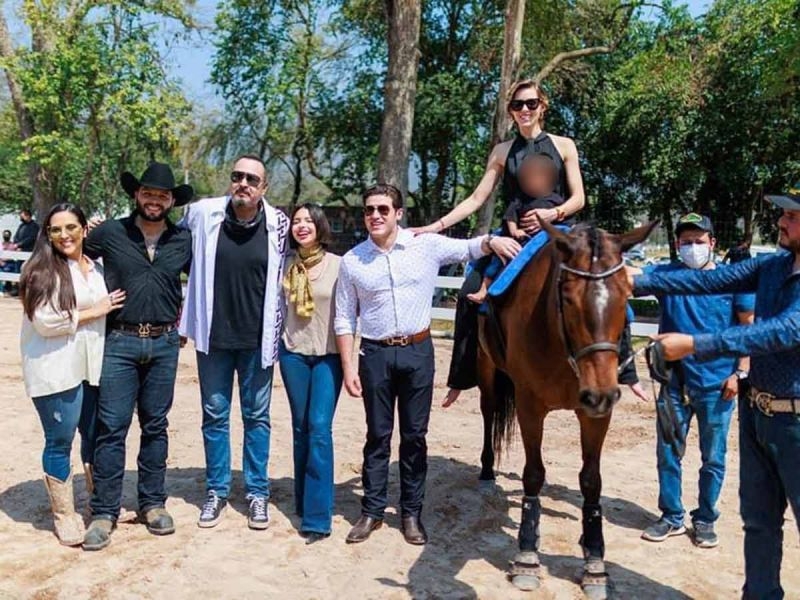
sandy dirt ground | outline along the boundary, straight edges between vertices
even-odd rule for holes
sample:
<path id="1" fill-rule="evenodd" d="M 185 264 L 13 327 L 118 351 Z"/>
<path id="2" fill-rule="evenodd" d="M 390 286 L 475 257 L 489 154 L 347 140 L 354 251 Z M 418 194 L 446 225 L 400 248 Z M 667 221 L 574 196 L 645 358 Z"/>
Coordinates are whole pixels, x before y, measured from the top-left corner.
<path id="1" fill-rule="evenodd" d="M 176 534 L 160 538 L 149 535 L 141 524 L 120 524 L 107 550 L 93 554 L 59 546 L 54 536 L 46 492 L 41 477 L 40 456 L 43 440 L 37 416 L 22 386 L 18 344 L 20 306 L 14 299 L 0 298 L 0 405 L 5 416 L 0 424 L 0 598 L 70 599 L 205 598 L 569 599 L 582 597 L 578 583 L 582 565 L 579 545 L 581 496 L 577 485 L 580 460 L 577 421 L 570 412 L 553 413 L 546 422 L 545 449 L 547 483 L 543 491 L 542 544 L 543 584 L 539 592 L 517 592 L 506 579 L 506 568 L 516 549 L 516 533 L 520 516 L 522 456 L 521 444 L 515 444 L 500 466 L 496 487 L 481 491 L 477 485 L 481 432 L 477 392 L 465 393 L 457 405 L 447 410 L 439 408 L 452 343 L 437 340 L 437 389 L 429 436 L 429 469 L 424 519 L 432 541 L 425 548 L 406 545 L 399 530 L 396 440 L 390 473 L 390 504 L 385 525 L 364 544 L 346 545 L 343 539 L 359 514 L 361 449 L 365 429 L 362 403 L 342 394 L 334 423 L 336 458 L 336 504 L 332 538 L 308 547 L 297 533 L 299 521 L 293 513 L 290 416 L 283 386 L 277 375 L 272 401 L 271 528 L 260 532 L 247 530 L 241 472 L 241 420 L 235 411 L 232 425 L 234 480 L 231 508 L 218 528 L 202 531 L 195 524 L 204 495 L 204 458 L 200 427 L 201 418 L 194 352 L 189 346 L 182 351 L 174 405 L 170 418 L 170 452 L 167 475 L 168 508 L 176 519 Z M 685 535 L 657 544 L 641 541 L 639 532 L 658 516 L 653 409 L 626 392 L 614 415 L 602 460 L 606 557 L 615 599 L 737 598 L 743 580 L 742 535 L 736 490 L 739 477 L 735 421 L 731 432 L 727 482 L 720 501 L 719 548 L 708 550 L 696 549 Z M 789 598 L 800 598 L 800 547 L 795 522 L 787 512 L 782 579 Z M 695 505 L 699 451 L 693 434 L 685 462 L 684 497 L 689 510 Z M 134 425 L 129 440 L 123 505 L 134 510 L 138 432 Z M 83 489 L 83 476 L 76 476 L 78 493 Z M 79 466 L 76 442 L 73 464 Z"/>

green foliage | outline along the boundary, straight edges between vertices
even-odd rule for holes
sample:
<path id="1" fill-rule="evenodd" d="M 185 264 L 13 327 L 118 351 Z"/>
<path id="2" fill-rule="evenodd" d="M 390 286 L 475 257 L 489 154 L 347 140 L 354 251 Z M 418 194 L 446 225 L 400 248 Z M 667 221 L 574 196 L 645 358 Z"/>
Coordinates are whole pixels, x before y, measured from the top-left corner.
<path id="1" fill-rule="evenodd" d="M 13 57 L 6 57 L 4 66 L 20 87 L 27 117 L 32 125 L 31 134 L 21 141 L 13 165 L 36 165 L 40 168 L 35 190 L 43 200 L 40 210 L 61 198 L 68 198 L 81 204 L 89 211 L 116 212 L 125 201 L 118 187 L 119 173 L 125 169 L 139 170 L 148 159 L 171 160 L 178 145 L 178 126 L 190 113 L 190 106 L 178 86 L 167 78 L 155 39 L 157 28 L 152 17 L 170 17 L 188 25 L 192 22 L 186 12 L 186 3 L 176 0 L 153 2 L 86 1 L 79 2 L 24 3 L 23 17 L 31 36 L 31 47 L 16 47 Z"/>

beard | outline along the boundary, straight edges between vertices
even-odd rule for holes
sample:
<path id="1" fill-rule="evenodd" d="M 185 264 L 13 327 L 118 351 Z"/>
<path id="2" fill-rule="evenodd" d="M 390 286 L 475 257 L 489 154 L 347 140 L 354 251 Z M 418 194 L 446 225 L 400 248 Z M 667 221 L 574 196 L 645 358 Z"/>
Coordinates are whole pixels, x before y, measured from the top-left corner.
<path id="1" fill-rule="evenodd" d="M 160 222 L 165 220 L 172 206 L 164 208 L 159 211 L 155 213 L 149 213 L 143 208 L 142 204 L 137 201 L 136 210 L 137 215 L 146 221 L 151 222 Z"/>

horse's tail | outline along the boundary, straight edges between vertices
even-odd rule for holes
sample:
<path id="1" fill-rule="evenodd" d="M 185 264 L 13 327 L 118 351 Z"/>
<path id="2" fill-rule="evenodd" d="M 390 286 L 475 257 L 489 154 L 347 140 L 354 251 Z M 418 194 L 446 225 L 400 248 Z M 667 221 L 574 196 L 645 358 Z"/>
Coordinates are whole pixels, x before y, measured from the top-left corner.
<path id="1" fill-rule="evenodd" d="M 514 384 L 508 375 L 498 369 L 495 369 L 493 385 L 494 404 L 493 419 L 493 445 L 496 457 L 499 459 L 504 444 L 508 443 L 515 431 L 516 417 L 515 413 Z"/>

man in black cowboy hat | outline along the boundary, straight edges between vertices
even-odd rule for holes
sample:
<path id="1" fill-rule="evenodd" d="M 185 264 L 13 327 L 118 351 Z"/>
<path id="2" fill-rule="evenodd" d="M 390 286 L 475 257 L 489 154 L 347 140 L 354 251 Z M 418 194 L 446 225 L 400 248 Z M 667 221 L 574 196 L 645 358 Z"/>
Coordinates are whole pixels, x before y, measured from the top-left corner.
<path id="1" fill-rule="evenodd" d="M 120 511 L 127 433 L 136 409 L 141 427 L 141 440 L 138 458 L 138 498 L 139 518 L 155 536 L 174 533 L 174 522 L 165 509 L 166 494 L 164 485 L 168 445 L 167 416 L 172 404 L 179 349 L 179 337 L 176 326 L 182 301 L 181 273 L 188 271 L 191 260 L 191 233 L 174 226 L 167 217 L 171 208 L 189 203 L 193 194 L 192 186 L 176 184 L 169 165 L 152 162 L 139 179 L 127 171 L 121 175 L 121 186 L 136 204 L 132 214 L 124 219 L 106 221 L 92 231 L 85 245 L 88 255 L 103 258 L 105 280 L 110 289 L 125 289 L 127 296 L 124 307 L 109 316 L 98 404 L 97 441 L 93 473 L 87 469 L 87 476 L 93 475 L 94 490 L 91 502 L 92 520 L 85 537 L 84 550 L 98 550 L 107 546 Z"/>

